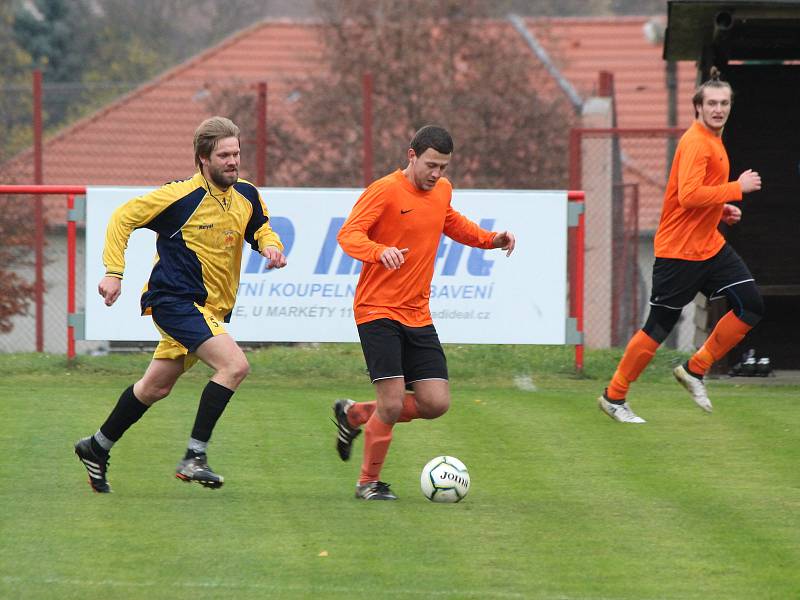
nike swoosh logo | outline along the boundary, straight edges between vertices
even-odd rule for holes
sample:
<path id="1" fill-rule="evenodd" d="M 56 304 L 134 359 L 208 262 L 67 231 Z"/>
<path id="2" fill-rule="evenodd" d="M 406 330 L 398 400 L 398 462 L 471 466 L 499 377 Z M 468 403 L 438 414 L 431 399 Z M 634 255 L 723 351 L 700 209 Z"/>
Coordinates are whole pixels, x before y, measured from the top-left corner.
<path id="1" fill-rule="evenodd" d="M 415 209 L 407 209 L 405 210 L 401 209 L 400 212 L 401 214 L 405 214 L 410 212 L 414 210 Z"/>

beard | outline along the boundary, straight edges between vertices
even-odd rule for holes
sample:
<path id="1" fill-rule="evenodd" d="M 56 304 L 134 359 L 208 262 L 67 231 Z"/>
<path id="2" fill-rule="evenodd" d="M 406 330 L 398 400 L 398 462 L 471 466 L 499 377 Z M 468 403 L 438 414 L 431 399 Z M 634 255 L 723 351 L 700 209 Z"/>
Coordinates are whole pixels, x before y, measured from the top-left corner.
<path id="1" fill-rule="evenodd" d="M 234 184 L 238 179 L 238 168 L 231 171 L 226 171 L 220 168 L 209 166 L 209 177 L 217 187 L 224 190 Z"/>

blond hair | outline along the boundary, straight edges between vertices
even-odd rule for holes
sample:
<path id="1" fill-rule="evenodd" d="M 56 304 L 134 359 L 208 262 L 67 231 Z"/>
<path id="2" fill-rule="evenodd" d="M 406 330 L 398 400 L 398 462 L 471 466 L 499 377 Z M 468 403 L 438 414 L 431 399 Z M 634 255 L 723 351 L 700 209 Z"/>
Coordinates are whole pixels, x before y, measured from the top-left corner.
<path id="1" fill-rule="evenodd" d="M 228 118 L 220 116 L 214 116 L 203 121 L 196 129 L 193 142 L 195 163 L 197 167 L 201 168 L 201 158 L 208 158 L 215 148 L 219 140 L 231 137 L 240 138 L 240 128 Z"/>

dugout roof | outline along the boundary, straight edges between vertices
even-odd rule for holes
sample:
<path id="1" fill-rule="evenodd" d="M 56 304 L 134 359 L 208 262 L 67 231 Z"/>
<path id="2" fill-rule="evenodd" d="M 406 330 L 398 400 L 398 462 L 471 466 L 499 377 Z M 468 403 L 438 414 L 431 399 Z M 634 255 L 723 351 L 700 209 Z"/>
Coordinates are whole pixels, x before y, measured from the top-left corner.
<path id="1" fill-rule="evenodd" d="M 710 51 L 723 60 L 800 60 L 800 4 L 795 0 L 754 1 L 750 0 L 707 1 L 699 0 L 671 0 L 668 4 L 668 23 L 664 47 L 664 58 L 668 60 L 696 60 Z"/>

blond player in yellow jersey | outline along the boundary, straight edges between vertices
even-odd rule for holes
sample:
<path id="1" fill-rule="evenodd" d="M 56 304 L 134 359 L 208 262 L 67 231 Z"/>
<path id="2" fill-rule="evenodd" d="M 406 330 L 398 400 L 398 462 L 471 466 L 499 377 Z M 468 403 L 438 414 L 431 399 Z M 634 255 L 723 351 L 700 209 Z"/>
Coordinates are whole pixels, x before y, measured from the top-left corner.
<path id="1" fill-rule="evenodd" d="M 124 391 L 111 413 L 95 434 L 77 441 L 74 451 L 88 472 L 90 486 L 100 494 L 112 491 L 106 477 L 110 449 L 129 427 L 137 421 L 151 405 L 167 396 L 180 376 L 199 359 L 215 371 L 203 391 L 185 456 L 176 469 L 177 478 L 212 488 L 221 487 L 225 480 L 208 466 L 206 450 L 213 430 L 231 397 L 250 370 L 244 353 L 223 327 L 230 319 L 238 288 L 243 246 L 245 241 L 267 259 L 267 268 L 281 268 L 287 264 L 279 236 L 270 228 L 267 210 L 256 187 L 239 177 L 240 153 L 240 129 L 225 117 L 213 117 L 202 122 L 194 134 L 194 158 L 198 170 L 191 178 L 169 184 L 128 202 L 114 212 L 108 225 L 103 260 L 107 270 L 97 289 L 109 307 L 119 298 L 125 266 L 124 252 L 133 230 L 144 227 L 157 233 L 155 264 L 141 297 L 142 314 L 150 314 L 162 338 L 143 377 Z"/>
<path id="2" fill-rule="evenodd" d="M 761 179 L 758 173 L 748 168 L 735 181 L 729 182 L 729 160 L 720 136 L 730 114 L 733 94 L 729 83 L 720 80 L 718 70 L 712 69 L 711 78 L 698 88 L 693 97 L 696 120 L 678 143 L 668 182 L 660 221 L 654 241 L 655 257 L 649 315 L 642 329 L 633 336 L 606 390 L 598 399 L 599 407 L 614 420 L 625 423 L 645 423 L 632 410 L 626 400 L 629 387 L 649 363 L 658 348 L 675 326 L 685 305 L 692 301 L 698 292 L 711 299 L 725 297 L 731 309 L 719 321 L 703 345 L 686 363 L 675 368 L 673 374 L 701 409 L 709 413 L 713 410 L 704 383 L 704 376 L 713 364 L 731 350 L 762 317 L 764 305 L 754 279 L 744 262 L 727 243 L 718 229 L 720 221 L 732 226 L 741 220 L 741 210 L 730 202 L 741 201 L 742 195 L 761 190 Z"/>

